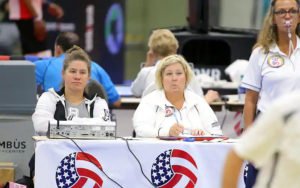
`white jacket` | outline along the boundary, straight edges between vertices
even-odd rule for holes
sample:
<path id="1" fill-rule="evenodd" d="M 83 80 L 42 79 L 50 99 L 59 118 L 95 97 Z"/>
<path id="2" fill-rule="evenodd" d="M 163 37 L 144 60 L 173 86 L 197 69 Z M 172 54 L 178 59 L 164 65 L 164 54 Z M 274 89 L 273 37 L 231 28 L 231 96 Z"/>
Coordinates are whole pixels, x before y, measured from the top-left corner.
<path id="1" fill-rule="evenodd" d="M 159 131 L 159 136 L 169 136 L 169 131 L 171 126 L 177 121 L 175 117 L 167 114 L 167 109 L 170 103 L 166 98 L 163 90 L 157 90 L 143 97 L 139 105 L 134 114 L 133 119 L 133 125 L 136 132 L 137 136 L 142 137 L 157 137 Z M 187 112 L 187 117 L 183 118 L 189 121 L 185 124 L 182 125 L 186 128 L 193 129 L 200 129 L 204 130 L 207 135 L 214 134 L 222 134 L 217 118 L 207 102 L 206 102 L 204 98 L 197 95 L 193 92 L 187 89 L 186 89 L 184 93 L 185 97 L 185 104 Z"/>
<path id="2" fill-rule="evenodd" d="M 49 92 L 44 92 L 40 97 L 37 103 L 34 114 L 32 116 L 33 123 L 35 131 L 38 135 L 46 135 L 46 134 L 48 130 L 48 123 L 50 120 L 54 120 L 54 116 L 56 109 L 56 105 L 58 101 L 61 101 L 65 108 L 65 100 L 64 95 L 60 95 L 55 92 L 53 88 L 52 88 L 47 91 Z M 91 100 L 85 98 L 85 103 L 87 106 L 88 113 L 90 113 L 90 107 L 92 103 L 94 103 L 93 116 L 93 118 L 97 118 L 101 121 L 107 121 L 109 118 L 109 111 L 108 106 L 105 100 L 100 98 L 101 97 L 95 97 Z M 65 111 L 66 112 L 66 108 Z"/>

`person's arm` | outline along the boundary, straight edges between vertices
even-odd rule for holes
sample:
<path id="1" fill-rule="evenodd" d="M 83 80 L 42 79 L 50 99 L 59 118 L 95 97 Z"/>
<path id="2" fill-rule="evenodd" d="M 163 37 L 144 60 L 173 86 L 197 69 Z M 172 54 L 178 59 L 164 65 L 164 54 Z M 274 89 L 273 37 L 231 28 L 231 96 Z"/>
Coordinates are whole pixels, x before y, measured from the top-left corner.
<path id="1" fill-rule="evenodd" d="M 209 104 L 220 99 L 219 93 L 216 91 L 212 90 L 208 90 L 204 97 L 207 103 L 209 103 Z"/>
<path id="2" fill-rule="evenodd" d="M 254 120 L 256 115 L 257 103 L 259 95 L 259 93 L 255 91 L 251 90 L 248 89 L 246 92 L 244 108 L 244 121 L 245 129 L 247 129 L 252 124 Z"/>
<path id="3" fill-rule="evenodd" d="M 105 100 L 99 97 L 98 96 L 95 102 L 94 107 L 93 118 L 100 118 L 102 122 L 103 121 L 108 121 L 110 118 L 109 110 L 108 105 Z"/>
<path id="4" fill-rule="evenodd" d="M 165 136 L 169 136 L 170 129 L 172 125 L 170 124 L 164 124 L 163 123 L 163 122 L 165 118 L 165 113 L 161 113 L 161 108 L 155 105 L 154 105 L 153 101 L 155 101 L 153 97 L 149 99 L 149 95 L 142 98 L 142 99 L 140 103 L 133 116 L 133 126 L 136 133 L 137 137 L 150 137 Z M 162 126 L 156 126 L 159 124 L 163 124 Z M 163 121 L 161 122 L 156 122 L 158 121 Z"/>
<path id="5" fill-rule="evenodd" d="M 53 95 L 49 92 L 44 92 L 40 97 L 37 103 L 34 114 L 32 115 L 32 119 L 35 131 L 38 135 L 46 135 L 48 128 L 48 123 L 50 120 L 54 120 L 54 115 L 56 108 L 56 100 L 52 97 L 50 96 Z"/>
<path id="6" fill-rule="evenodd" d="M 263 81 L 262 68 L 263 65 L 266 60 L 267 54 L 264 54 L 263 50 L 259 47 L 255 49 L 254 49 L 250 57 L 249 62 L 247 69 L 246 69 L 241 83 L 241 87 L 246 88 L 245 101 L 244 108 L 243 112 L 245 128 L 247 129 L 253 122 L 255 118 L 257 109 L 257 103 L 259 98 L 259 94 L 261 91 Z"/>
<path id="7" fill-rule="evenodd" d="M 221 128 L 220 123 L 219 123 L 214 111 L 212 109 L 206 100 L 202 97 L 196 96 L 197 98 L 193 99 L 197 101 L 197 105 L 193 109 L 195 116 L 200 119 L 199 127 L 196 127 L 196 129 L 199 129 L 204 131 L 206 135 L 213 135 L 211 134 L 217 135 L 221 135 L 223 134 Z M 188 96 L 187 99 L 192 98 L 192 96 Z"/>
<path id="8" fill-rule="evenodd" d="M 227 158 L 225 162 L 223 173 L 222 186 L 224 188 L 236 188 L 238 185 L 238 181 L 240 174 L 241 168 L 243 164 L 243 160 L 236 154 L 234 150 L 231 150 L 227 156 Z"/>
<path id="9" fill-rule="evenodd" d="M 44 60 L 40 60 L 32 62 L 35 66 L 35 73 L 36 83 L 37 87 L 43 87 L 44 79 L 46 70 L 48 65 L 49 65 L 50 61 L 50 59 L 46 59 Z M 42 88 L 43 90 L 45 89 L 43 88 Z"/>
<path id="10" fill-rule="evenodd" d="M 157 60 L 157 59 L 154 53 L 150 50 L 148 50 L 146 58 L 146 63 L 145 61 L 144 67 L 154 66 Z"/>
<path id="11" fill-rule="evenodd" d="M 120 108 L 122 103 L 121 104 L 121 99 L 119 98 L 118 100 L 112 103 L 112 106 L 116 108 Z"/>
<path id="12" fill-rule="evenodd" d="M 132 94 L 136 97 L 141 97 L 143 93 L 147 86 L 146 83 L 146 79 L 149 74 L 151 74 L 151 71 L 149 67 L 144 67 L 146 68 L 142 68 L 135 79 L 132 83 L 131 86 L 131 90 Z"/>
<path id="13" fill-rule="evenodd" d="M 57 19 L 59 19 L 63 17 L 64 13 L 63 9 L 62 8 L 62 7 L 57 4 L 46 0 L 45 2 L 44 0 L 44 4 L 47 6 L 47 10 L 49 14 Z"/>
<path id="14" fill-rule="evenodd" d="M 33 17 L 36 18 L 38 17 L 38 14 L 34 7 L 32 3 L 32 0 L 23 0 L 23 1 L 25 5 L 28 9 Z"/>
<path id="15" fill-rule="evenodd" d="M 158 136 L 158 132 L 159 130 L 155 128 L 155 116 L 152 105 L 143 101 L 143 99 L 142 99 L 133 116 L 133 127 L 138 137 L 154 137 Z"/>
<path id="16" fill-rule="evenodd" d="M 169 132 L 169 136 L 178 136 L 183 133 L 184 129 L 184 126 L 180 124 L 176 123 L 170 127 Z"/>

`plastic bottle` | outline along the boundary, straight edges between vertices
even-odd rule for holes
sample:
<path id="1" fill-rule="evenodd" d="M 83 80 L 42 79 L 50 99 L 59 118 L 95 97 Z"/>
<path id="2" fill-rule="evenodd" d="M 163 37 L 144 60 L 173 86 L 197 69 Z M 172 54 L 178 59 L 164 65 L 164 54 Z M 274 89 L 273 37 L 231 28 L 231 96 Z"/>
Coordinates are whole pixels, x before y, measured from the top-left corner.
<path id="1" fill-rule="evenodd" d="M 240 83 L 237 89 L 238 97 L 239 102 L 244 102 L 245 100 L 246 88 L 242 87 L 241 85 L 243 77 L 243 75 L 241 75 Z"/>

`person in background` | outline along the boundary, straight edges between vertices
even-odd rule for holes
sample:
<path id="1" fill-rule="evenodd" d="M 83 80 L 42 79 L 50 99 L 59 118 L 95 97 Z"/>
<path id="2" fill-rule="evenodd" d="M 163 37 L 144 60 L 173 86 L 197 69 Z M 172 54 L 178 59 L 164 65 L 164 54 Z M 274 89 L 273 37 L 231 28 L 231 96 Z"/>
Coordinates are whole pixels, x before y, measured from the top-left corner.
<path id="1" fill-rule="evenodd" d="M 36 77 L 36 84 L 40 87 L 42 91 L 46 91 L 50 88 L 54 88 L 55 91 L 59 91 L 61 89 L 62 77 L 61 73 L 63 69 L 63 63 L 65 59 L 65 52 L 71 48 L 75 45 L 79 45 L 79 36 L 72 32 L 63 32 L 58 35 L 55 42 L 54 51 L 55 57 L 48 59 L 41 60 L 33 62 L 36 67 L 35 73 Z M 95 62 L 91 62 L 91 79 L 98 81 L 104 88 L 107 94 L 108 98 L 109 105 L 116 107 L 120 107 L 121 103 L 120 101 L 120 97 L 115 87 L 106 71 L 99 65 Z"/>
<path id="2" fill-rule="evenodd" d="M 242 165 L 244 160 L 248 160 L 260 169 L 254 188 L 265 188 L 269 187 L 276 188 L 297 188 L 300 184 L 299 173 L 300 175 L 300 129 L 299 125 L 300 121 L 300 93 L 295 92 L 295 93 L 282 97 L 275 102 L 255 121 L 254 125 L 247 129 L 229 153 L 224 167 L 223 180 L 223 188 L 236 188 Z"/>
<path id="3" fill-rule="evenodd" d="M 299 0 L 272 0 L 270 8 L 265 19 L 256 44 L 249 60 L 249 64 L 244 75 L 241 86 L 247 89 L 246 92 L 244 110 L 244 124 L 247 129 L 253 122 L 258 113 L 264 113 L 270 106 L 270 104 L 278 98 L 296 90 L 300 90 L 300 64 L 298 63 L 300 60 L 300 51 L 299 29 L 297 29 L 299 24 L 299 7 L 300 5 Z M 257 170 L 250 164 L 247 168 L 246 187 L 251 188 L 255 180 Z"/>
<path id="4" fill-rule="evenodd" d="M 107 121 L 110 119 L 108 106 L 105 100 L 96 96 L 90 96 L 84 92 L 91 75 L 91 62 L 88 56 L 81 48 L 74 46 L 66 52 L 62 73 L 63 83 L 63 88 L 57 93 L 53 88 L 48 91 L 43 93 L 38 100 L 34 114 L 32 116 L 33 123 L 35 131 L 38 135 L 46 135 L 48 127 L 48 122 L 51 120 L 77 120 L 81 118 L 97 118 L 97 121 Z"/>
<path id="5" fill-rule="evenodd" d="M 147 94 L 156 89 L 155 84 L 155 72 L 159 64 L 161 59 L 167 56 L 172 54 L 176 54 L 179 46 L 177 40 L 174 35 L 170 30 L 166 29 L 158 29 L 154 30 L 149 38 L 148 45 L 149 49 L 147 53 L 146 62 L 141 69 L 136 78 L 133 82 L 131 86 L 131 90 L 134 96 L 139 97 L 143 96 Z M 201 86 L 196 79 L 192 79 L 190 83 L 189 88 L 199 95 L 203 97 L 203 92 Z M 209 90 L 205 96 L 204 96 L 208 103 L 218 100 L 219 96 L 218 92 L 211 90 Z"/>
<path id="6" fill-rule="evenodd" d="M 19 45 L 18 47 L 20 39 L 19 38 L 19 33 L 17 28 L 15 24 L 9 20 L 8 1 L 9 0 L 0 0 L 0 55 L 11 55 L 14 53 L 18 53 Z"/>
<path id="7" fill-rule="evenodd" d="M 22 51 L 23 55 L 51 56 L 51 51 L 47 49 L 47 42 L 46 37 L 47 33 L 45 23 L 43 19 L 43 14 L 42 10 L 43 4 L 47 7 L 48 13 L 57 19 L 60 19 L 64 14 L 63 9 L 58 5 L 52 2 L 48 2 L 47 0 L 9 0 L 9 18 L 15 22 L 19 31 L 20 35 Z"/>
<path id="8" fill-rule="evenodd" d="M 157 65 L 155 81 L 158 89 L 143 97 L 133 116 L 133 124 L 137 137 L 177 136 L 181 134 L 202 135 L 222 134 L 218 121 L 213 111 L 203 97 L 201 97 L 190 90 L 187 87 L 194 75 L 189 65 L 183 57 L 179 55 L 173 54 L 162 59 L 158 65 Z"/>

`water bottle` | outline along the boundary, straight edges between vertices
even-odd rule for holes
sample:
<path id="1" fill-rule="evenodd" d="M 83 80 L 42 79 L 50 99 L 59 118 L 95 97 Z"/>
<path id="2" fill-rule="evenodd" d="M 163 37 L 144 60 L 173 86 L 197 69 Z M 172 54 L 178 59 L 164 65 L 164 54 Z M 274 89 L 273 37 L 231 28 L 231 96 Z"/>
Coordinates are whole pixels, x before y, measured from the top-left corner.
<path id="1" fill-rule="evenodd" d="M 243 77 L 243 75 L 241 75 L 240 83 L 237 89 L 238 97 L 239 102 L 244 102 L 245 100 L 246 88 L 242 87 L 241 85 Z"/>
<path id="2" fill-rule="evenodd" d="M 240 85 L 238 87 L 238 92 L 237 90 L 238 94 L 238 98 L 240 102 L 244 102 L 245 100 L 246 88 L 245 88 Z"/>

